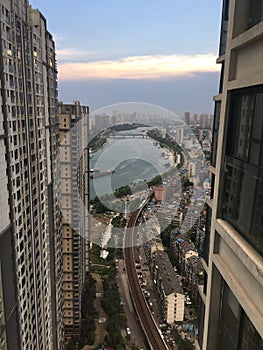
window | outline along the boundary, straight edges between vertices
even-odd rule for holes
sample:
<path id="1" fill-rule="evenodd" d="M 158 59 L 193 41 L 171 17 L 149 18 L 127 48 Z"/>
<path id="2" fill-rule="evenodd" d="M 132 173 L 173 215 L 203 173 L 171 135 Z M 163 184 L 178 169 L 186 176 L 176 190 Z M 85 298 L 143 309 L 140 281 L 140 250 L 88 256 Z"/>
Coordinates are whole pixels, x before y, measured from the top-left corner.
<path id="1" fill-rule="evenodd" d="M 222 212 L 223 218 L 230 222 L 245 239 L 261 254 L 263 254 L 263 120 L 262 116 L 263 100 L 263 87 L 259 88 L 235 92 L 231 97 L 230 106 L 225 164 L 225 171 L 224 192 Z"/>
<path id="2" fill-rule="evenodd" d="M 223 55 L 225 53 L 227 36 L 228 28 L 229 10 L 229 0 L 224 0 L 223 3 L 222 20 L 221 25 L 220 44 L 219 51 L 219 55 Z"/>
<path id="3" fill-rule="evenodd" d="M 240 319 L 241 309 L 239 304 L 235 297 L 226 284 L 224 284 L 223 290 L 223 294 L 221 304 L 220 316 L 219 331 L 220 336 L 219 337 L 219 345 L 220 343 L 219 349 L 232 350 L 237 348 L 238 336 Z"/>
<path id="4" fill-rule="evenodd" d="M 233 37 L 235 37 L 248 30 L 252 27 L 263 21 L 263 0 L 243 0 L 242 2 L 242 6 L 240 6 L 240 4 L 237 0 L 235 3 L 235 13 L 233 31 Z"/>
<path id="5" fill-rule="evenodd" d="M 222 297 L 220 305 L 219 320 L 219 332 L 217 348 L 219 350 L 223 349 L 226 350 L 263 350 L 263 342 L 261 338 L 255 329 L 253 325 L 241 307 L 234 295 L 231 291 L 227 284 L 223 281 L 222 288 Z"/>
<path id="6" fill-rule="evenodd" d="M 241 321 L 240 332 L 240 345 L 239 349 L 242 350 L 262 350 L 263 348 L 263 343 L 262 339 L 260 340 L 259 336 L 256 330 L 245 313 L 243 313 Z"/>
<path id="7" fill-rule="evenodd" d="M 248 161 L 249 153 L 249 146 L 251 135 L 252 120 L 253 116 L 254 100 L 254 94 L 249 92 L 245 94 L 238 94 L 233 96 L 232 101 L 232 106 L 230 116 L 228 131 L 228 154 L 236 157 L 245 161 Z"/>
<path id="8" fill-rule="evenodd" d="M 250 28 L 263 20 L 263 0 L 252 0 L 254 1 L 250 1 L 248 21 L 248 28 Z"/>
<path id="9" fill-rule="evenodd" d="M 217 149 L 218 137 L 219 127 L 221 108 L 221 102 L 218 101 L 216 102 L 215 103 L 214 119 L 213 130 L 212 148 L 211 155 L 211 164 L 212 166 L 216 166 Z"/>
<path id="10" fill-rule="evenodd" d="M 212 210 L 207 204 L 206 207 L 206 215 L 205 232 L 204 239 L 201 251 L 201 255 L 207 264 L 208 264 L 209 260 L 209 254 L 210 238 L 211 224 L 212 214 Z"/>

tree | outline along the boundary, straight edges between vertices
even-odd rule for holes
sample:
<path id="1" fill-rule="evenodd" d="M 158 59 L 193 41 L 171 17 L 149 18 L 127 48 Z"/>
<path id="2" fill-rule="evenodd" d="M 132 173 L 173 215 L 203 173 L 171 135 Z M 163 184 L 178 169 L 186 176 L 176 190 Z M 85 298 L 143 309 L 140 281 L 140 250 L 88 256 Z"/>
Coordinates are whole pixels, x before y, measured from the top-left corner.
<path id="1" fill-rule="evenodd" d="M 148 187 L 150 187 L 161 184 L 162 182 L 162 177 L 159 175 L 158 175 L 151 180 L 147 182 Z"/>
<path id="2" fill-rule="evenodd" d="M 116 189 L 114 193 L 117 198 L 119 198 L 127 195 L 131 195 L 132 193 L 131 187 L 128 185 L 124 185 L 126 186 L 121 186 L 120 188 Z"/>
<path id="3" fill-rule="evenodd" d="M 103 205 L 97 195 L 93 200 L 92 202 L 93 206 L 93 209 L 97 211 L 95 212 L 99 214 L 104 213 L 109 210 L 108 208 Z"/>
<path id="4" fill-rule="evenodd" d="M 75 350 L 76 348 L 76 346 L 73 340 L 70 340 L 67 345 L 67 350 Z"/>
<path id="5" fill-rule="evenodd" d="M 162 232 L 161 235 L 162 242 L 165 247 L 169 248 L 170 246 L 170 240 L 171 234 L 170 232 L 165 230 L 165 231 Z"/>

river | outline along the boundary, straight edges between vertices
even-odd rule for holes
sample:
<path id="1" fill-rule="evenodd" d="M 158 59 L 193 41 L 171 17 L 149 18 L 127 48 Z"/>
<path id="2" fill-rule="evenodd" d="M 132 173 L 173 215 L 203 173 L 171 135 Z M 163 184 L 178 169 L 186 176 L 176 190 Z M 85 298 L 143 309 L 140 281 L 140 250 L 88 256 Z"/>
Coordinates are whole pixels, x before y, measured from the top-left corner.
<path id="1" fill-rule="evenodd" d="M 90 179 L 90 198 L 93 199 L 96 195 L 100 196 L 107 193 L 113 193 L 118 188 L 124 185 L 130 185 L 140 181 L 146 181 L 153 178 L 157 175 L 162 174 L 169 169 L 169 165 L 167 165 L 167 160 L 164 156 L 165 149 L 157 147 L 156 143 L 151 138 L 141 138 L 135 137 L 133 138 L 122 138 L 124 139 L 109 138 L 107 143 L 103 148 L 92 154 L 92 158 L 90 160 L 90 168 L 97 168 L 103 171 L 111 170 L 113 173 L 109 175 L 93 179 Z M 132 134 L 145 133 L 146 128 L 141 127 L 133 130 L 122 131 L 115 134 Z"/>

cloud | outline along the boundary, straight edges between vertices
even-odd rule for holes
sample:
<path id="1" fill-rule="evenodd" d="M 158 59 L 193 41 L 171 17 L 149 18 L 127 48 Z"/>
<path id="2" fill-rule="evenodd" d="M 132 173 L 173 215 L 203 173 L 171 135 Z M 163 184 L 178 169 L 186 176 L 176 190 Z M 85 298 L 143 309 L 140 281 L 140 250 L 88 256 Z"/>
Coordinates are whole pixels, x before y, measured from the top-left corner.
<path id="1" fill-rule="evenodd" d="M 88 61 L 86 60 L 92 55 L 96 53 L 95 51 L 89 51 L 70 48 L 69 48 L 67 49 L 57 49 L 56 52 L 57 56 L 59 61 L 63 63 L 68 62 L 72 63 L 71 64 L 75 61 L 78 63 L 80 59 L 84 61 Z"/>
<path id="2" fill-rule="evenodd" d="M 117 60 L 109 60 L 89 62 L 67 62 L 63 63 L 58 66 L 59 72 L 59 78 L 62 80 L 76 80 L 99 79 L 150 79 L 191 75 L 202 72 L 218 72 L 219 68 L 216 62 L 216 54 L 185 55 L 173 54 L 171 55 L 134 56 L 132 56 Z M 64 50 L 64 54 L 70 55 L 71 50 Z M 73 52 L 77 54 L 78 56 L 78 52 Z"/>

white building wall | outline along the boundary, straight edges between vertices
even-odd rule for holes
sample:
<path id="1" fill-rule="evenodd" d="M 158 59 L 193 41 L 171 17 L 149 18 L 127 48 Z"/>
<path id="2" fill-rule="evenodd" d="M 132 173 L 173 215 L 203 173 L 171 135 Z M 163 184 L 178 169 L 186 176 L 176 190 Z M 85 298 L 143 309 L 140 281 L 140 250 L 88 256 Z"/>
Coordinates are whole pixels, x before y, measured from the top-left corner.
<path id="1" fill-rule="evenodd" d="M 166 315 L 166 320 L 167 324 L 173 324 L 175 320 L 175 297 L 174 293 L 171 294 L 166 297 L 167 310 Z"/>
<path id="2" fill-rule="evenodd" d="M 179 322 L 184 320 L 184 314 L 185 302 L 185 298 L 184 294 L 176 293 L 175 300 L 175 321 L 177 321 Z"/>

